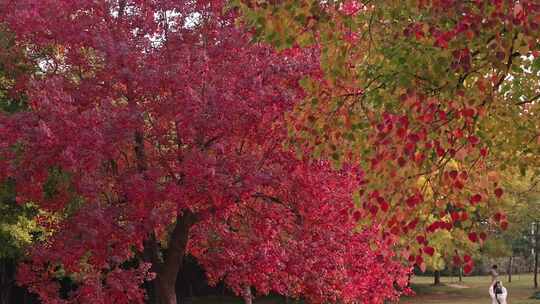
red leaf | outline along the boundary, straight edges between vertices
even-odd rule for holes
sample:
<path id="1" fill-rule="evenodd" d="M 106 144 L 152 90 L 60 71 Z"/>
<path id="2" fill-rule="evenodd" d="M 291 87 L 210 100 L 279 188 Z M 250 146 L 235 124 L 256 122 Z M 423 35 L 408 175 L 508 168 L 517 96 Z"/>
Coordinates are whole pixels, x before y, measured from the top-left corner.
<path id="1" fill-rule="evenodd" d="M 481 156 L 483 157 L 487 157 L 488 153 L 488 152 L 487 148 L 481 148 L 480 151 Z"/>
<path id="2" fill-rule="evenodd" d="M 503 193 L 503 190 L 500 188 L 496 188 L 494 192 L 497 198 L 498 198 L 502 197 Z"/>
<path id="3" fill-rule="evenodd" d="M 470 200 L 471 204 L 475 204 L 480 202 L 482 200 L 482 196 L 480 194 L 476 194 L 474 195 L 470 198 Z"/>
<path id="4" fill-rule="evenodd" d="M 477 233 L 473 232 L 469 232 L 471 233 L 468 233 L 468 237 L 470 241 L 474 243 L 477 242 L 478 242 L 478 237 Z"/>
<path id="5" fill-rule="evenodd" d="M 451 214 L 451 217 L 453 222 L 457 222 L 460 218 L 460 216 L 459 212 L 455 211 L 454 210 Z"/>
<path id="6" fill-rule="evenodd" d="M 479 234 L 479 238 L 483 241 L 484 241 L 488 238 L 487 237 L 486 233 L 482 232 L 480 233 Z"/>
<path id="7" fill-rule="evenodd" d="M 432 247 L 424 247 L 423 251 L 425 251 L 423 252 L 430 256 L 433 256 L 434 254 L 434 248 Z"/>
<path id="8" fill-rule="evenodd" d="M 387 212 L 389 208 L 389 204 L 385 201 L 384 200 L 381 204 L 380 202 L 380 207 L 383 212 Z"/>

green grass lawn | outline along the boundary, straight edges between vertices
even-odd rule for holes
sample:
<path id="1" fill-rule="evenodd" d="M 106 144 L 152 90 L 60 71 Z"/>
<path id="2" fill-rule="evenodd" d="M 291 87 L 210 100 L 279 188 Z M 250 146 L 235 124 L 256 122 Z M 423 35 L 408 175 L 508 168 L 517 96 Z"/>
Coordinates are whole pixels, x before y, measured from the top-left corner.
<path id="1" fill-rule="evenodd" d="M 455 277 L 444 277 L 441 279 L 443 286 L 433 286 L 433 277 L 415 277 L 413 280 L 413 288 L 417 293 L 414 297 L 403 298 L 399 303 L 408 304 L 416 303 L 427 304 L 473 304 L 490 303 L 488 292 L 490 281 L 490 277 L 484 276 L 476 276 L 472 277 L 464 277 L 462 283 L 459 283 Z M 540 304 L 540 300 L 529 299 L 535 291 L 533 287 L 532 275 L 514 275 L 512 279 L 512 283 L 508 283 L 506 277 L 501 277 L 501 280 L 508 291 L 508 304 Z"/>
<path id="2" fill-rule="evenodd" d="M 403 298 L 399 303 L 404 304 L 491 304 L 488 292 L 490 281 L 490 277 L 484 276 L 475 276 L 471 277 L 464 277 L 463 282 L 459 283 L 456 277 L 441 277 L 442 286 L 433 286 L 433 277 L 414 277 L 412 286 L 416 293 L 415 296 Z M 530 298 L 536 290 L 532 286 L 532 275 L 514 275 L 512 283 L 508 283 L 506 277 L 500 277 L 508 291 L 508 304 L 540 304 L 540 300 L 534 300 Z M 244 302 L 240 298 L 224 297 L 207 297 L 193 299 L 193 304 L 239 304 Z M 284 299 L 277 297 L 256 298 L 255 304 L 280 304 L 285 303 Z M 290 301 L 289 304 L 299 303 Z"/>

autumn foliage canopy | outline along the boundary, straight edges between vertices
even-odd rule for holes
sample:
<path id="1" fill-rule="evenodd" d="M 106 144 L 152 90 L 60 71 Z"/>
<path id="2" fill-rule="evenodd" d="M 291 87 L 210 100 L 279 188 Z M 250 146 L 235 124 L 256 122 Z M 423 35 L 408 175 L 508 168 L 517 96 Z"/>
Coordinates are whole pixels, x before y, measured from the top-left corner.
<path id="1" fill-rule="evenodd" d="M 483 243 L 490 231 L 509 225 L 496 204 L 504 194 L 491 156 L 493 148 L 491 111 L 508 98 L 504 86 L 514 64 L 531 65 L 538 52 L 540 6 L 532 1 L 381 1 L 370 5 L 359 2 L 280 1 L 270 4 L 246 1 L 110 0 L 20 0 L 0 2 L 0 19 L 15 36 L 19 48 L 39 71 L 28 77 L 21 77 L 14 88 L 26 94 L 28 109 L 12 114 L 0 114 L 0 179 L 15 181 L 18 203 L 31 202 L 40 207 L 40 221 L 50 236 L 30 249 L 28 261 L 20 267 L 18 280 L 47 303 L 143 303 L 146 297 L 155 297 L 162 303 L 175 303 L 174 286 L 185 253 L 195 256 L 213 284 L 222 280 L 239 295 L 249 285 L 261 293 L 273 292 L 314 302 L 381 303 L 405 293 L 411 265 L 424 269 L 437 257 L 447 256 L 468 272 L 474 266 L 466 248 Z M 524 93 L 517 108 L 532 113 L 538 105 Z M 443 233 L 453 236 L 455 247 L 437 243 Z M 67 277 L 72 282 L 68 291 L 59 282 Z M 156 285 L 143 289 L 143 282 Z"/>

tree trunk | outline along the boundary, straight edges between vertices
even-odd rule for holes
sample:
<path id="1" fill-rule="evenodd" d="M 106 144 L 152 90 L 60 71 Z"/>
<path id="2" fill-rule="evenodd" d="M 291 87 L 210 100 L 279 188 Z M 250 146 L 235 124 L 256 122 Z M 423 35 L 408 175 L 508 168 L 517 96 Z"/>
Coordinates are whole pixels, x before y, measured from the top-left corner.
<path id="1" fill-rule="evenodd" d="M 189 231 L 191 227 L 195 222 L 195 216 L 190 210 L 184 210 L 182 214 L 177 215 L 175 226 L 169 238 L 167 250 L 163 256 L 163 261 L 160 260 L 158 243 L 152 232 L 149 238 L 145 243 L 145 252 L 143 253 L 145 260 L 152 262 L 152 270 L 157 274 L 152 286 L 149 289 L 149 297 L 153 304 L 177 304 L 176 281 L 179 273 L 182 267 L 189 236 Z M 142 132 L 137 131 L 135 134 L 135 151 L 138 171 L 143 173 L 147 170 L 147 166 L 144 147 L 144 137 Z"/>
<path id="2" fill-rule="evenodd" d="M 509 257 L 508 270 L 508 282 L 511 283 L 512 281 L 512 272 L 513 256 L 511 256 Z"/>
<path id="3" fill-rule="evenodd" d="M 538 288 L 538 250 L 535 250 L 534 253 L 534 288 Z"/>
<path id="4" fill-rule="evenodd" d="M 244 303 L 247 304 L 252 304 L 253 300 L 253 297 L 251 291 L 251 287 L 249 286 L 245 286 L 244 291 L 244 295 L 243 293 L 244 299 Z"/>
<path id="5" fill-rule="evenodd" d="M 189 237 L 189 230 L 195 222 L 196 216 L 189 210 L 183 210 L 182 214 L 177 214 L 176 222 L 174 229 L 169 238 L 167 250 L 163 256 L 162 263 L 159 254 L 159 247 L 157 241 L 152 233 L 146 244 L 143 254 L 145 260 L 152 262 L 152 271 L 156 272 L 156 277 L 150 289 L 149 296 L 153 304 L 177 304 L 176 283 L 178 275 L 183 265 L 183 262 Z M 134 150 L 137 162 L 137 170 L 144 175 L 148 168 L 144 144 L 144 135 L 141 128 L 134 133 Z M 130 106 L 135 107 L 136 105 L 128 79 L 126 79 L 128 91 L 126 97 Z M 118 18 L 122 19 L 126 3 L 126 0 L 120 0 Z M 143 121 L 141 117 L 141 126 Z"/>
<path id="6" fill-rule="evenodd" d="M 12 275 L 10 269 L 11 260 L 7 259 L 0 259 L 0 304 L 8 304 L 12 303 L 11 295 L 12 285 Z"/>
<path id="7" fill-rule="evenodd" d="M 534 288 L 538 288 L 538 248 L 535 248 L 534 251 Z"/>
<path id="8" fill-rule="evenodd" d="M 178 274 L 182 266 L 189 235 L 189 230 L 193 223 L 193 215 L 189 210 L 185 210 L 182 215 L 178 214 L 173 232 L 171 234 L 168 243 L 168 247 L 161 262 L 159 254 L 159 246 L 152 231 L 145 243 L 145 248 L 143 254 L 144 258 L 152 263 L 152 271 L 156 273 L 156 277 L 153 282 L 153 284 L 149 289 L 149 298 L 152 303 L 159 304 L 177 304 L 176 283 Z M 134 150 L 137 162 L 137 170 L 144 175 L 148 168 L 145 152 L 144 141 L 144 135 L 141 130 L 137 130 L 134 135 Z M 124 10 L 125 0 L 120 1 L 119 18 L 121 19 Z M 136 106 L 132 100 L 129 85 L 127 98 L 131 105 Z"/>
<path id="9" fill-rule="evenodd" d="M 434 285 L 439 285 L 441 284 L 440 277 L 440 271 L 438 270 L 437 269 L 434 273 Z"/>
<path id="10" fill-rule="evenodd" d="M 538 241 L 539 237 L 538 228 L 538 222 L 535 222 L 535 227 L 534 242 L 535 240 L 534 249 L 534 287 L 535 289 L 538 288 Z"/>
<path id="11" fill-rule="evenodd" d="M 157 268 L 157 274 L 154 283 L 155 298 L 156 304 L 177 304 L 176 285 L 177 276 L 182 267 L 189 235 L 189 231 L 195 220 L 194 214 L 189 211 L 184 211 L 183 215 L 178 215 L 175 227 L 170 237 L 167 249 L 164 256 L 164 261 Z"/>

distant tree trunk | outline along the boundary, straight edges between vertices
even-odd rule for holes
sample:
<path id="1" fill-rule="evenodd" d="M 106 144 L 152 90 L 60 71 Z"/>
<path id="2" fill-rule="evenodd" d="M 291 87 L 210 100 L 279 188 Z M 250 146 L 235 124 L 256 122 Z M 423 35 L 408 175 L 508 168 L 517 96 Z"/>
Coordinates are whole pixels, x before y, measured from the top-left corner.
<path id="1" fill-rule="evenodd" d="M 535 289 L 538 288 L 538 243 L 539 237 L 538 228 L 538 222 L 535 222 L 534 239 L 535 242 L 534 247 L 534 287 Z"/>
<path id="2" fill-rule="evenodd" d="M 535 250 L 534 253 L 534 288 L 538 288 L 538 250 Z"/>
<path id="3" fill-rule="evenodd" d="M 434 285 L 440 285 L 441 283 L 440 279 L 441 279 L 440 277 L 441 275 L 439 270 L 436 270 L 434 273 Z"/>
<path id="4" fill-rule="evenodd" d="M 511 283 L 512 281 L 512 270 L 513 258 L 512 254 L 509 258 L 508 269 L 508 282 Z"/>
<path id="5" fill-rule="evenodd" d="M 535 250 L 534 253 L 534 288 L 538 288 L 538 250 Z"/>

